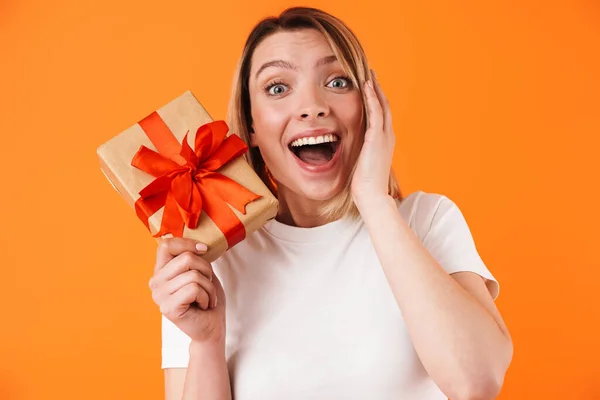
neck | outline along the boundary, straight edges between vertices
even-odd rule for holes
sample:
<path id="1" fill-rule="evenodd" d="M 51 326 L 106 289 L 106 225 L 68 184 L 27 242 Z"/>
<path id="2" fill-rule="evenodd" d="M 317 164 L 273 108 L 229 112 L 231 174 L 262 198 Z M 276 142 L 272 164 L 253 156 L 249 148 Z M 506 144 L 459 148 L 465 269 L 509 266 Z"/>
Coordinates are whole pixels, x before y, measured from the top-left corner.
<path id="1" fill-rule="evenodd" d="M 276 220 L 284 224 L 292 226 L 307 228 L 315 227 L 323 225 L 327 222 L 320 212 L 323 202 L 302 198 L 295 194 L 290 192 L 284 187 L 280 186 L 278 189 L 279 211 Z"/>

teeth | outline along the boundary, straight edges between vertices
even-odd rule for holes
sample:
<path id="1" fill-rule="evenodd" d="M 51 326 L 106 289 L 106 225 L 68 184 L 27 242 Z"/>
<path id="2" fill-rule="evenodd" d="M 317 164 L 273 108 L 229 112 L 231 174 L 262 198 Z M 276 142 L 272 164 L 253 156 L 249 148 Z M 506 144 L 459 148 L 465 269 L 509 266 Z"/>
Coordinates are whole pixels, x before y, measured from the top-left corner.
<path id="1" fill-rule="evenodd" d="M 335 142 L 339 140 L 337 136 L 333 134 L 329 134 L 320 136 L 313 137 L 309 137 L 301 138 L 294 140 L 291 144 L 292 147 L 297 147 L 307 145 L 312 145 L 324 143 Z"/>

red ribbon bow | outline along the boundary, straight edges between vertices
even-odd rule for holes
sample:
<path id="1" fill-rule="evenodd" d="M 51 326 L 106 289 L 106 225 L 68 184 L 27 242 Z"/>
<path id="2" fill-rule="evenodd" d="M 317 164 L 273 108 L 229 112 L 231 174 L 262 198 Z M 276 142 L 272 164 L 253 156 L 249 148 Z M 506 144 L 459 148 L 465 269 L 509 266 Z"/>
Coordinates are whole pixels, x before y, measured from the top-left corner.
<path id="1" fill-rule="evenodd" d="M 203 210 L 224 234 L 230 247 L 244 239 L 246 234 L 244 226 L 228 204 L 244 214 L 246 205 L 260 197 L 231 179 L 216 171 L 229 162 L 245 153 L 248 149 L 244 142 L 236 135 L 227 136 L 228 128 L 224 121 L 214 121 L 201 126 L 196 133 L 194 149 L 189 146 L 186 134 L 180 145 L 159 115 L 155 111 L 139 123 L 158 150 L 158 153 L 144 146 L 140 147 L 132 161 L 133 166 L 150 174 L 156 178 L 139 192 L 141 197 L 135 203 L 136 213 L 150 231 L 148 219 L 161 208 L 165 206 L 160 230 L 152 236 L 158 237 L 168 233 L 181 237 L 185 226 L 191 229 L 195 229 Z M 179 153 L 174 152 L 178 147 Z"/>

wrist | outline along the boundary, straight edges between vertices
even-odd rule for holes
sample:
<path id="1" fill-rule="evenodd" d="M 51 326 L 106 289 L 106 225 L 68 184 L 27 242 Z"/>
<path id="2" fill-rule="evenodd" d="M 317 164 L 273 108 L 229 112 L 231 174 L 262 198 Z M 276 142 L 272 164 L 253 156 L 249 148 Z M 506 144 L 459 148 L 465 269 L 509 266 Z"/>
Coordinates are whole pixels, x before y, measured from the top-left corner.
<path id="1" fill-rule="evenodd" d="M 210 357 L 210 358 L 217 357 L 225 357 L 225 340 L 203 341 L 198 341 L 192 340 L 190 344 L 189 349 L 190 357 L 197 357 L 201 358 Z"/>
<path id="2" fill-rule="evenodd" d="M 371 193 L 367 194 L 359 195 L 354 195 L 354 201 L 363 219 L 368 217 L 371 214 L 382 208 L 389 207 L 390 205 L 394 205 L 394 201 L 393 197 L 387 194 L 379 194 L 375 195 Z"/>

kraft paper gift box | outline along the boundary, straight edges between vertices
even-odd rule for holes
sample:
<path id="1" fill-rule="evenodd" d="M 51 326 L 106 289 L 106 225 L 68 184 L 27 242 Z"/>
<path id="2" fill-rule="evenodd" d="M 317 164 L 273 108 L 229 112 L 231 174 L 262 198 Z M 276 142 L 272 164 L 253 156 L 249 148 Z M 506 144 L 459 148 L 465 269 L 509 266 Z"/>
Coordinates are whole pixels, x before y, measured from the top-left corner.
<path id="1" fill-rule="evenodd" d="M 278 201 L 244 158 L 247 147 L 237 135 L 230 133 L 225 121 L 214 121 L 192 93 L 187 91 L 112 138 L 97 149 L 101 170 L 116 190 L 136 212 L 138 217 L 158 241 L 160 237 L 177 236 L 191 238 L 207 244 L 209 249 L 203 258 L 210 263 L 277 215 Z"/>

